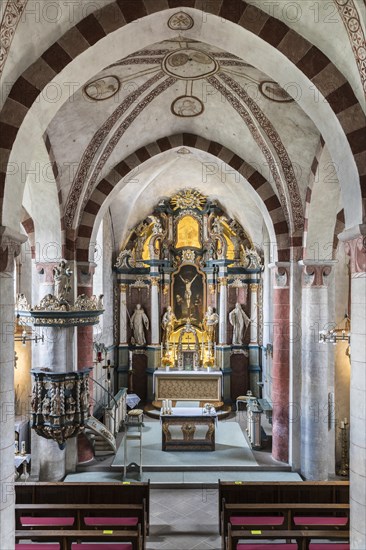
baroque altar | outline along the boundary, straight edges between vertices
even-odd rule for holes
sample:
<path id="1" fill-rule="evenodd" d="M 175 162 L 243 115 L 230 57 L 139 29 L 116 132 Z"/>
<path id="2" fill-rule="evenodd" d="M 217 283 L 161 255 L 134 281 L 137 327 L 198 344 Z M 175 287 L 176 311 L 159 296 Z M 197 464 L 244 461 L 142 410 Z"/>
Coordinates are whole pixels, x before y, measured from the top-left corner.
<path id="1" fill-rule="evenodd" d="M 197 190 L 186 188 L 169 198 L 160 199 L 152 213 L 131 229 L 115 264 L 120 292 L 119 310 L 118 383 L 125 386 L 129 375 L 133 380 L 134 391 L 145 401 L 159 401 L 162 397 L 172 399 L 228 402 L 250 389 L 257 393 L 260 376 L 260 359 L 262 303 L 261 277 L 262 259 L 246 231 L 238 222 L 227 214 L 218 201 L 209 199 Z"/>

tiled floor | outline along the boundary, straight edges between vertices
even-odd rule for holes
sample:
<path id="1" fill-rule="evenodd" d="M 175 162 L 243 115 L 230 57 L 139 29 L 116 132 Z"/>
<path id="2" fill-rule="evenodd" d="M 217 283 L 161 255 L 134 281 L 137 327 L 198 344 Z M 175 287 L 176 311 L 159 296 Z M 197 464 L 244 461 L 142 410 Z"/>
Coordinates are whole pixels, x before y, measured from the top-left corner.
<path id="1" fill-rule="evenodd" d="M 150 503 L 150 536 L 148 537 L 147 550 L 205 550 L 221 550 L 221 541 L 218 531 L 218 491 L 214 489 L 203 489 L 152 489 Z"/>

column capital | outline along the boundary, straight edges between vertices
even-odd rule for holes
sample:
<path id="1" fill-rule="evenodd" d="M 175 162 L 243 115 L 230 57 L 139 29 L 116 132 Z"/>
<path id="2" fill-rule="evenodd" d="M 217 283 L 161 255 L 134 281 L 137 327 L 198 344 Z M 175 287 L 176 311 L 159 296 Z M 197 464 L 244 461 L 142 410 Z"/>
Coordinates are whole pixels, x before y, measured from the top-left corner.
<path id="1" fill-rule="evenodd" d="M 353 230 L 345 230 L 342 234 L 338 235 L 339 239 L 344 242 L 345 253 L 350 257 L 350 269 L 353 277 L 357 277 L 366 272 L 366 224 L 364 224 L 356 227 L 357 231 Z"/>
<path id="2" fill-rule="evenodd" d="M 256 293 L 258 291 L 259 285 L 258 283 L 250 283 L 249 286 L 250 290 L 252 293 Z"/>
<path id="3" fill-rule="evenodd" d="M 121 283 L 120 282 L 119 287 L 121 293 L 125 292 L 126 294 L 128 286 L 126 283 Z"/>
<path id="4" fill-rule="evenodd" d="M 278 288 L 283 289 L 289 288 L 290 270 L 291 262 L 275 262 L 268 265 L 269 268 L 273 271 L 275 280 L 274 281 L 274 288 Z"/>
<path id="5" fill-rule="evenodd" d="M 13 230 L 8 227 L 4 226 L 0 226 L 0 272 L 7 272 L 9 273 L 14 271 L 14 258 L 20 254 L 21 244 L 27 241 L 27 236 Z"/>
<path id="6" fill-rule="evenodd" d="M 227 286 L 228 282 L 227 281 L 227 277 L 223 276 L 225 277 L 219 277 L 218 281 L 220 286 Z"/>
<path id="7" fill-rule="evenodd" d="M 93 278 L 97 264 L 93 262 L 77 262 L 76 266 L 77 276 L 77 285 L 82 287 L 93 286 Z"/>
<path id="8" fill-rule="evenodd" d="M 336 260 L 301 260 L 299 264 L 303 269 L 303 279 L 302 281 L 303 287 L 322 287 L 326 286 L 326 278 L 330 275 L 332 268 L 337 262 Z"/>

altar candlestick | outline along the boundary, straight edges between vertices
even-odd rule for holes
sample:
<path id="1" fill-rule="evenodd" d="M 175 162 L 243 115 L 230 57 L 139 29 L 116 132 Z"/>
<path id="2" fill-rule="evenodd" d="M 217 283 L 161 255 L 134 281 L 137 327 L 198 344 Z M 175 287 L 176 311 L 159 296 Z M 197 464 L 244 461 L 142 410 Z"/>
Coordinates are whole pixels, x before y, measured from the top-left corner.
<path id="1" fill-rule="evenodd" d="M 19 445 L 18 441 L 15 441 L 14 446 L 14 450 L 15 454 L 19 454 Z"/>
<path id="2" fill-rule="evenodd" d="M 25 441 L 22 441 L 21 444 L 21 454 L 23 455 L 27 454 L 26 453 Z"/>
<path id="3" fill-rule="evenodd" d="M 344 421 L 341 421 L 341 429 L 344 429 Z"/>
<path id="4" fill-rule="evenodd" d="M 348 420 L 346 417 L 344 420 L 344 424 L 348 424 Z"/>

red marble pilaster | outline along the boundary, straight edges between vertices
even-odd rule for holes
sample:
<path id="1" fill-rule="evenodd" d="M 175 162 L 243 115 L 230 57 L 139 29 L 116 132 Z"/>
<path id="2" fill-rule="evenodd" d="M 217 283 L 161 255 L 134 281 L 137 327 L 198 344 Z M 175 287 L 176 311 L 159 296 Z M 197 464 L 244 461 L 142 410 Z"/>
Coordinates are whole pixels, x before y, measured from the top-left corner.
<path id="1" fill-rule="evenodd" d="M 272 372 L 272 394 L 273 414 L 272 437 L 272 455 L 274 459 L 283 462 L 288 462 L 289 456 L 289 362 L 290 340 L 290 326 L 289 322 L 290 310 L 290 291 L 288 283 L 289 275 L 288 267 L 277 267 L 274 274 L 275 280 L 273 295 L 273 349 Z"/>

